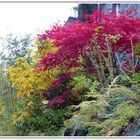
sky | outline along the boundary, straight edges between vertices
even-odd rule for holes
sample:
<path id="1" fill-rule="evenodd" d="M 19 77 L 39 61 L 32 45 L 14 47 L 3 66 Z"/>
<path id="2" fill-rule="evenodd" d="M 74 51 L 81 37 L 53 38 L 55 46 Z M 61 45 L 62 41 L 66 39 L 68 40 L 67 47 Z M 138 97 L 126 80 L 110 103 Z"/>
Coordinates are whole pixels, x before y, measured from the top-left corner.
<path id="1" fill-rule="evenodd" d="M 21 35 L 26 33 L 30 33 L 34 36 L 39 33 L 43 32 L 44 30 L 49 29 L 51 25 L 58 22 L 60 19 L 60 23 L 64 23 L 68 18 L 70 16 L 75 16 L 75 14 L 71 7 L 73 7 L 79 5 L 76 3 L 0 3 L 0 37 L 3 37 L 10 33 Z"/>

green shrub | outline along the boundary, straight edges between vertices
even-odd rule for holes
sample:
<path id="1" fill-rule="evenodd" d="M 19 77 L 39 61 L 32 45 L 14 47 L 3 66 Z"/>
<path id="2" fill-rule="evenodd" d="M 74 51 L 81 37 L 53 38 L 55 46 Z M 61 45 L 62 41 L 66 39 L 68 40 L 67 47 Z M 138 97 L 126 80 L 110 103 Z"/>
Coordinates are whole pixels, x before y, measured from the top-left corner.
<path id="1" fill-rule="evenodd" d="M 139 84 L 140 84 L 140 73 L 136 73 L 133 77 L 134 78 L 132 78 L 134 83 Z"/>
<path id="2" fill-rule="evenodd" d="M 22 104 L 21 102 L 19 107 L 17 113 L 16 111 L 13 118 L 14 124 L 16 127 L 16 135 L 39 135 L 45 135 L 49 136 L 54 135 L 52 136 L 59 135 L 60 135 L 61 129 L 62 127 L 62 130 L 64 125 L 63 123 L 65 119 L 70 118 L 71 112 L 69 108 L 63 108 L 49 109 L 42 103 L 42 99 L 41 96 L 33 95 L 29 98 L 30 102 L 26 104 Z M 20 110 L 19 108 L 20 106 Z"/>
<path id="3" fill-rule="evenodd" d="M 105 111 L 106 110 L 102 118 L 104 119 L 98 119 L 101 117 L 94 117 L 94 118 L 91 122 L 92 126 L 89 129 L 89 135 L 94 135 L 105 136 L 109 135 L 114 136 L 120 135 L 120 133 L 123 127 L 127 127 L 129 125 L 129 121 L 133 118 L 136 118 L 139 114 L 140 116 L 139 109 L 140 111 L 139 105 L 139 101 L 136 93 L 125 87 L 118 87 L 116 88 L 108 89 L 106 94 L 104 98 L 102 94 L 102 96 L 106 101 L 108 105 L 104 106 L 103 106 Z M 98 113 L 102 111 L 100 110 L 101 111 L 98 110 L 99 111 Z"/>
<path id="4" fill-rule="evenodd" d="M 118 88 L 113 88 L 108 90 L 107 93 L 106 99 L 109 104 L 108 108 L 107 109 L 108 113 L 109 113 L 113 112 L 115 108 L 126 100 L 130 98 L 130 99 L 135 98 L 137 98 L 135 94 L 135 93 L 132 92 L 132 91 L 125 87 L 116 87 Z"/>
<path id="5" fill-rule="evenodd" d="M 92 80 L 84 75 L 82 74 L 78 74 L 80 75 L 75 75 L 77 76 L 73 77 L 72 85 L 75 87 L 73 89 L 77 91 L 81 91 L 86 89 L 87 91 L 89 89 L 92 83 Z"/>
<path id="6" fill-rule="evenodd" d="M 133 83 L 131 78 L 127 76 L 123 75 L 119 75 L 117 80 L 116 83 L 116 84 L 127 87 L 131 87 L 131 86 Z"/>

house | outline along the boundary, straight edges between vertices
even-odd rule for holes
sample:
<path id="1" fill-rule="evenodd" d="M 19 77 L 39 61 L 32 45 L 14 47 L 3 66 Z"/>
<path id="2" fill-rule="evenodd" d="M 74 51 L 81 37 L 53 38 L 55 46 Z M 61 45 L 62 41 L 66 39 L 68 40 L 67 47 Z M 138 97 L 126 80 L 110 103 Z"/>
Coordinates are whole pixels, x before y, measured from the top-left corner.
<path id="1" fill-rule="evenodd" d="M 67 21 L 68 22 L 74 21 L 74 20 L 78 19 L 84 22 L 85 21 L 84 16 L 84 14 L 89 14 L 89 15 L 93 13 L 94 9 L 96 10 L 97 9 L 103 11 L 105 13 L 106 13 L 110 12 L 109 8 L 110 9 L 116 12 L 117 16 L 121 10 L 122 11 L 126 10 L 130 8 L 132 9 L 136 9 L 136 14 L 135 12 L 136 17 L 140 17 L 140 4 L 79 4 L 78 9 L 78 15 L 77 19 L 76 17 L 69 17 Z"/>

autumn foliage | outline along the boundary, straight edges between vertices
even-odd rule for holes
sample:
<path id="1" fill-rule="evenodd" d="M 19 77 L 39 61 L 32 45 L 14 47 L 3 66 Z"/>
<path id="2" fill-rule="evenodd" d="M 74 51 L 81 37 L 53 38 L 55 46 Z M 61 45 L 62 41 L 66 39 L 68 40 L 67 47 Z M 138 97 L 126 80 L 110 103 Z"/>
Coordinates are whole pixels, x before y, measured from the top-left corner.
<path id="1" fill-rule="evenodd" d="M 37 56 L 36 63 L 38 63 L 37 67 L 29 68 L 32 70 L 28 72 L 29 77 L 32 76 L 30 80 L 34 80 L 27 84 L 28 81 L 25 82 L 26 87 L 22 90 L 29 89 L 33 90 L 32 82 L 39 86 L 37 86 L 37 92 L 41 89 L 46 90 L 48 94 L 47 96 L 49 101 L 48 103 L 48 107 L 52 107 L 54 106 L 63 104 L 71 91 L 72 87 L 65 83 L 68 83 L 73 75 L 81 71 L 81 69 L 89 76 L 94 74 L 97 78 L 100 83 L 102 88 L 107 87 L 118 74 L 133 75 L 136 69 L 139 71 L 137 55 L 135 52 L 135 46 L 139 43 L 140 33 L 140 19 L 134 16 L 134 11 L 130 10 L 119 13 L 117 16 L 116 13 L 111 12 L 106 14 L 100 11 L 95 11 L 91 16 L 84 15 L 88 22 L 82 22 L 78 20 L 68 23 L 64 25 L 57 25 L 53 26 L 51 30 L 44 31 L 46 32 L 37 36 L 39 37 L 36 42 L 37 49 L 36 56 Z M 54 77 L 47 80 L 48 77 L 44 77 L 46 73 L 49 75 L 49 71 L 53 71 L 57 71 Z M 123 52 L 126 56 L 121 60 L 118 56 Z M 57 90 L 61 85 L 65 85 L 65 89 Z M 21 81 L 14 81 L 18 83 L 21 83 Z M 16 68 L 13 72 L 17 72 Z M 21 78 L 25 78 L 22 74 Z M 35 79 L 37 76 L 37 82 Z M 39 79 L 42 80 L 39 83 Z M 56 95 L 56 89 L 58 93 Z M 50 95 L 52 92 L 53 96 Z"/>
<path id="2" fill-rule="evenodd" d="M 134 16 L 135 11 L 131 10 L 127 10 L 116 15 L 116 13 L 111 12 L 106 14 L 100 11 L 96 11 L 90 16 L 86 15 L 87 22 L 76 21 L 68 23 L 62 26 L 55 26 L 50 30 L 45 31 L 45 33 L 38 36 L 38 40 L 42 41 L 49 40 L 53 42 L 54 46 L 59 49 L 55 52 L 49 53 L 42 58 L 39 63 L 38 68 L 45 71 L 45 70 L 59 67 L 62 69 L 68 70 L 74 67 L 79 67 L 85 64 L 89 63 L 91 65 L 86 65 L 85 71 L 90 73 L 89 69 L 93 69 L 92 74 L 96 72 L 99 81 L 102 87 L 107 87 L 108 83 L 106 75 L 106 70 L 108 71 L 111 81 L 120 73 L 127 75 L 133 75 L 136 69 L 140 69 L 137 66 L 138 61 L 136 57 L 137 57 L 134 51 L 137 44 L 138 44 L 140 36 L 140 19 Z M 59 79 L 50 87 L 55 88 L 61 83 Z M 122 59 L 124 60 L 120 60 L 119 56 L 123 52 L 126 56 Z M 53 99 L 56 100 L 56 98 L 59 103 L 59 97 L 62 98 L 63 94 Z M 83 61 L 79 61 L 81 57 Z M 50 104 L 54 104 L 52 100 Z"/>
<path id="3" fill-rule="evenodd" d="M 44 34 L 39 35 L 39 40 L 53 40 L 55 46 L 59 48 L 58 52 L 46 54 L 44 57 L 40 62 L 40 66 L 38 67 L 45 66 L 45 69 L 53 68 L 58 66 L 63 67 L 69 68 L 73 67 L 78 66 L 80 65 L 77 60 L 78 60 L 79 56 L 85 56 L 87 51 L 88 53 L 90 50 L 89 43 L 90 45 L 91 40 L 96 38 L 97 42 L 100 47 L 100 51 L 104 52 L 104 56 L 107 57 L 107 47 L 106 40 L 110 35 L 110 38 L 108 38 L 108 42 L 111 44 L 111 48 L 113 52 L 114 53 L 120 49 L 121 48 L 129 53 L 131 53 L 132 49 L 131 48 L 131 39 L 134 46 L 138 43 L 140 35 L 139 33 L 140 31 L 140 19 L 133 16 L 133 12 L 128 11 L 123 12 L 118 16 L 114 13 L 112 13 L 106 14 L 99 11 L 95 11 L 93 15 L 86 17 L 89 19 L 89 23 L 88 23 L 77 21 L 70 23 L 68 23 L 63 26 L 54 26 L 51 30 L 47 31 L 46 30 Z M 119 39 L 116 40 L 115 36 L 118 35 Z"/>

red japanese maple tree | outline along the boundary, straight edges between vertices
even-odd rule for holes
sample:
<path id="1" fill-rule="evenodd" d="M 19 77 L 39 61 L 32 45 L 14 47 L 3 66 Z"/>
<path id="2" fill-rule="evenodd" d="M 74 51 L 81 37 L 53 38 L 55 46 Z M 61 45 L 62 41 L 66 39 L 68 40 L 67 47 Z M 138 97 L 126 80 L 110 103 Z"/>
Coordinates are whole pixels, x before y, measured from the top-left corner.
<path id="1" fill-rule="evenodd" d="M 39 67 L 43 66 L 44 70 L 53 68 L 58 67 L 69 69 L 72 67 L 78 67 L 82 64 L 78 61 L 80 56 L 88 60 L 92 64 L 91 67 L 95 69 L 97 73 L 97 76 L 100 82 L 103 87 L 108 84 L 106 78 L 104 69 L 107 67 L 113 80 L 115 74 L 115 67 L 114 62 L 116 58 L 119 63 L 117 69 L 118 69 L 125 73 L 129 72 L 130 73 L 135 71 L 136 66 L 137 65 L 133 64 L 135 58 L 134 47 L 139 41 L 140 37 L 140 19 L 135 16 L 133 10 L 128 10 L 118 14 L 111 12 L 106 14 L 100 11 L 96 11 L 90 16 L 86 15 L 88 22 L 74 21 L 66 24 L 62 26 L 55 26 L 50 30 L 45 31 L 45 33 L 38 36 L 38 40 L 53 40 L 55 46 L 59 48 L 57 52 L 47 54 L 39 63 Z M 123 52 L 121 51 L 125 51 L 127 55 L 126 54 L 127 59 L 125 64 L 120 62 L 119 58 L 117 58 L 117 54 Z M 130 58 L 128 54 L 131 54 L 131 58 Z M 126 69 L 126 65 L 129 67 Z"/>
<path id="2" fill-rule="evenodd" d="M 43 65 L 47 69 L 59 66 L 63 67 L 64 66 L 68 68 L 71 67 L 76 66 L 78 65 L 77 60 L 80 55 L 85 55 L 85 51 L 89 50 L 88 46 L 93 36 L 96 36 L 101 51 L 106 49 L 106 43 L 105 39 L 107 35 L 120 35 L 121 37 L 116 43 L 112 45 L 112 48 L 113 52 L 118 50 L 120 47 L 124 49 L 128 52 L 131 52 L 131 43 L 130 38 L 132 41 L 134 46 L 139 41 L 140 35 L 140 19 L 133 16 L 131 12 L 129 10 L 124 12 L 123 12 L 118 16 L 117 17 L 115 13 L 110 13 L 106 14 L 101 12 L 102 11 L 95 11 L 92 16 L 88 16 L 89 20 L 89 23 L 88 23 L 77 21 L 65 24 L 64 26 L 55 26 L 50 30 L 45 31 L 45 33 L 38 36 L 39 41 L 40 40 L 45 40 L 50 39 L 54 41 L 55 46 L 59 47 L 59 50 L 55 53 L 51 53 L 45 56 L 44 57 L 40 62 L 40 66 Z"/>

